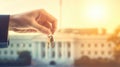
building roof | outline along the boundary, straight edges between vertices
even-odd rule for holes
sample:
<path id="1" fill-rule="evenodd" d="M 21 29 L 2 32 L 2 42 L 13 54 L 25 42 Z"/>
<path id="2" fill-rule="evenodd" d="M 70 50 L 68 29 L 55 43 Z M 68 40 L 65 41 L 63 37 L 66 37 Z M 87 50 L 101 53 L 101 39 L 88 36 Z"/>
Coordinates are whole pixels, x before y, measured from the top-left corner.
<path id="1" fill-rule="evenodd" d="M 95 35 L 102 34 L 106 34 L 106 29 L 102 28 L 101 29 L 95 28 L 67 28 L 65 29 L 60 29 L 59 32 L 67 33 L 71 33 L 85 35 L 85 34 L 90 35 Z"/>

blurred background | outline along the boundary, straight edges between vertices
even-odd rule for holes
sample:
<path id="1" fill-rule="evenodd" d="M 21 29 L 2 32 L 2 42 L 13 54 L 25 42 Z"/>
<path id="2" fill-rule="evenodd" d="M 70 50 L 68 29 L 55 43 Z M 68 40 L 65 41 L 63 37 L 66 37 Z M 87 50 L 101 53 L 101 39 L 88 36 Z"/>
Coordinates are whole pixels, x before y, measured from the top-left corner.
<path id="1" fill-rule="evenodd" d="M 119 3 L 120 1 L 118 0 L 34 0 L 36 1 L 32 0 L 24 0 L 26 1 L 22 0 L 0 0 L 0 5 L 1 3 L 0 9 L 0 13 L 3 14 L 15 14 L 22 13 L 28 11 L 30 11 L 36 9 L 40 9 L 42 8 L 46 10 L 58 19 L 58 28 L 84 28 L 89 27 L 87 28 L 94 27 L 101 28 L 105 28 L 109 31 L 107 32 L 112 32 L 116 27 L 117 26 L 119 25 L 120 19 L 119 20 L 120 14 L 120 7 L 119 9 L 120 5 Z"/>
<path id="2" fill-rule="evenodd" d="M 55 47 L 53 48 L 47 48 L 47 36 L 40 33 L 36 33 L 32 34 L 28 33 L 16 33 L 10 32 L 9 36 L 10 40 L 10 44 L 9 44 L 8 48 L 0 49 L 0 66 L 19 66 L 48 67 L 119 67 L 120 65 L 120 24 L 120 0 L 0 0 L 0 14 L 11 14 L 9 15 L 23 13 L 29 11 L 31 11 L 37 9 L 44 9 L 58 19 L 58 27 L 57 31 L 54 36 L 55 40 Z"/>

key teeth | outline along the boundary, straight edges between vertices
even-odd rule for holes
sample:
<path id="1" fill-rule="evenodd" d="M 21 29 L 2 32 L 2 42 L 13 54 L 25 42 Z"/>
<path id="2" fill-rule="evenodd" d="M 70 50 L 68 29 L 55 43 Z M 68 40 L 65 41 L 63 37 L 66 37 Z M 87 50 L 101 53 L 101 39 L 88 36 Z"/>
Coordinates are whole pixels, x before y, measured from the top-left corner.
<path id="1" fill-rule="evenodd" d="M 53 49 L 55 46 L 54 41 L 51 45 Z"/>
<path id="2" fill-rule="evenodd" d="M 48 48 L 51 46 L 49 46 L 50 44 L 53 49 L 55 45 L 54 43 L 54 39 L 52 34 L 48 35 Z"/>
<path id="3" fill-rule="evenodd" d="M 49 48 L 49 43 L 47 47 Z"/>

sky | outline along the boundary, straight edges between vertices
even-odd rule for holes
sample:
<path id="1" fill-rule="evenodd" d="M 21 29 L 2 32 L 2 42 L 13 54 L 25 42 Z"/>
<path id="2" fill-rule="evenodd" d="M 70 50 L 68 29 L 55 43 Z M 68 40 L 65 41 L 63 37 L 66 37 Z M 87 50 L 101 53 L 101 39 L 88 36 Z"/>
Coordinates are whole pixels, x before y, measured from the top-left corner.
<path id="1" fill-rule="evenodd" d="M 58 29 L 63 28 L 85 28 L 88 27 L 86 28 L 94 27 L 101 28 L 105 28 L 109 31 L 107 32 L 112 32 L 120 23 L 120 0 L 61 0 L 62 1 L 61 6 L 61 18 L 60 15 L 60 0 L 4 0 L 0 0 L 0 13 L 3 14 L 16 14 L 25 12 L 37 9 L 41 9 L 42 8 L 46 10 L 48 12 L 54 16 L 58 19 Z"/>

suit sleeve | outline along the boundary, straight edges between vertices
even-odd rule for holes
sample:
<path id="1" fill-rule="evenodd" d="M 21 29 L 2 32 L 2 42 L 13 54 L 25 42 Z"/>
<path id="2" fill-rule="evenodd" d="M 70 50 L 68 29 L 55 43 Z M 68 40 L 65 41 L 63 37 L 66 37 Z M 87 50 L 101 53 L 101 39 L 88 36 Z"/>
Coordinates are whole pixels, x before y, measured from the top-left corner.
<path id="1" fill-rule="evenodd" d="M 0 48 L 3 48 L 8 46 L 8 34 L 9 22 L 9 15 L 0 15 Z"/>

